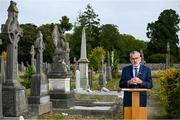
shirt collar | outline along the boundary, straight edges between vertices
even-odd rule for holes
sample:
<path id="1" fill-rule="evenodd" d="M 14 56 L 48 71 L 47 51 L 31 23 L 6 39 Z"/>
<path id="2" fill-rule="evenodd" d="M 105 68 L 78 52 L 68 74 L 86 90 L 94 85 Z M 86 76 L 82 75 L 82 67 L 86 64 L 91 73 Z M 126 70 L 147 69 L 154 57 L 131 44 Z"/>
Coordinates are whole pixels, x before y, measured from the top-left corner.
<path id="1" fill-rule="evenodd" d="M 133 66 L 133 70 L 135 68 L 139 69 L 140 67 L 140 63 L 137 67 Z"/>

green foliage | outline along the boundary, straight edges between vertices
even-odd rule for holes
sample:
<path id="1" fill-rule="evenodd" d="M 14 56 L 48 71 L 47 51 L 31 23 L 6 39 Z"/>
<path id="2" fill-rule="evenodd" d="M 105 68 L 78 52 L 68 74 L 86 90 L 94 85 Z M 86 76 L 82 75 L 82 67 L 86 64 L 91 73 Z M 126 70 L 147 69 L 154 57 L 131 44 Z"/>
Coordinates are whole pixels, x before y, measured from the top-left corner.
<path id="1" fill-rule="evenodd" d="M 178 119 L 180 119 L 180 106 L 179 108 L 180 104 L 180 94 L 179 96 L 180 92 L 180 69 L 168 69 L 164 71 L 161 75 L 160 81 L 161 79 L 160 85 L 161 83 L 160 90 L 160 99 L 164 105 L 165 107 L 169 118 Z"/>
<path id="2" fill-rule="evenodd" d="M 119 48 L 119 45 L 117 44 L 119 40 L 119 34 L 118 27 L 116 25 L 110 24 L 104 24 L 106 25 L 102 25 L 101 28 L 100 36 L 101 42 L 101 47 L 102 45 L 104 49 L 105 48 L 107 51 L 111 51 L 115 48 Z"/>
<path id="3" fill-rule="evenodd" d="M 92 70 L 96 71 L 100 70 L 101 66 L 101 62 L 103 58 L 104 59 L 105 52 L 103 48 L 101 47 L 96 47 L 98 48 L 94 48 L 89 55 L 88 60 L 89 58 L 90 64 L 89 62 L 89 66 Z"/>
<path id="4" fill-rule="evenodd" d="M 177 14 L 175 10 L 169 9 L 165 10 L 164 10 L 160 15 L 157 21 L 153 22 L 148 24 L 147 28 L 148 32 L 147 33 L 147 37 L 151 39 L 149 43 L 148 44 L 148 49 L 149 55 L 151 55 L 155 53 L 165 54 L 167 50 L 166 49 L 167 44 L 169 41 L 170 47 L 170 51 L 172 56 L 174 56 L 174 57 L 179 55 L 178 53 L 178 49 L 179 39 L 177 33 L 179 31 L 179 27 L 178 25 L 180 21 L 179 15 Z M 176 62 L 178 61 L 177 56 L 174 61 Z"/>
<path id="5" fill-rule="evenodd" d="M 114 91 L 116 91 L 120 89 L 119 86 L 119 80 L 120 76 L 119 78 L 114 78 L 111 80 L 107 82 L 106 86 L 109 90 Z"/>
<path id="6" fill-rule="evenodd" d="M 92 7 L 88 4 L 84 12 L 80 14 L 79 13 L 77 24 L 75 24 L 74 31 L 72 36 L 69 42 L 70 42 L 70 47 L 71 51 L 70 55 L 71 61 L 75 56 L 78 60 L 79 59 L 81 42 L 82 30 L 84 26 L 86 29 L 86 40 L 87 52 L 89 52 L 94 48 L 98 46 L 99 46 L 100 42 L 99 37 L 99 24 L 100 19 L 97 18 L 98 16 L 94 11 Z"/>
<path id="7" fill-rule="evenodd" d="M 95 13 L 94 10 L 90 4 L 88 4 L 86 8 L 84 9 L 86 9 L 83 13 L 79 15 L 78 21 L 80 24 L 80 26 L 85 27 L 86 26 L 91 27 L 93 25 L 97 26 L 101 23 L 99 21 L 101 20 L 98 18 L 98 14 Z"/>
<path id="8" fill-rule="evenodd" d="M 66 16 L 62 16 L 62 19 L 60 21 L 60 28 L 64 34 L 65 31 L 67 31 L 71 30 L 73 26 L 72 23 L 69 23 L 69 18 Z"/>
<path id="9" fill-rule="evenodd" d="M 28 65 L 26 69 L 24 74 L 20 76 L 21 79 L 20 83 L 27 89 L 31 87 L 31 78 L 34 73 L 35 73 L 35 69 L 34 66 L 30 65 Z"/>
<path id="10" fill-rule="evenodd" d="M 52 59 L 54 51 L 54 46 L 52 36 L 52 32 L 54 28 L 54 24 L 53 23 L 51 24 L 47 24 L 39 26 L 38 29 L 39 30 L 42 32 L 43 36 L 43 40 L 45 44 L 45 48 L 43 53 L 43 57 L 44 61 L 49 62 L 49 63 L 52 62 Z"/>
<path id="11" fill-rule="evenodd" d="M 117 49 L 119 59 L 121 63 L 128 63 L 129 61 L 129 53 L 134 50 L 140 51 L 141 49 L 144 53 L 144 54 L 146 58 L 147 44 L 147 43 L 143 41 L 139 40 L 135 38 L 131 35 L 125 34 L 120 34 L 119 37 L 119 44 L 117 44 L 117 46 L 121 47 Z"/>
<path id="12" fill-rule="evenodd" d="M 151 63 L 165 63 L 166 58 L 165 54 L 156 53 L 158 54 L 154 54 L 150 56 L 149 55 L 148 61 L 151 61 Z"/>
<path id="13" fill-rule="evenodd" d="M 33 24 L 21 24 L 20 26 L 23 30 L 23 36 L 24 37 L 20 38 L 20 40 L 18 44 L 18 60 L 19 62 L 23 62 L 26 63 L 26 62 L 30 63 L 31 58 L 29 57 L 31 57 L 30 53 L 31 47 L 34 43 L 36 39 L 37 33 L 37 26 Z"/>

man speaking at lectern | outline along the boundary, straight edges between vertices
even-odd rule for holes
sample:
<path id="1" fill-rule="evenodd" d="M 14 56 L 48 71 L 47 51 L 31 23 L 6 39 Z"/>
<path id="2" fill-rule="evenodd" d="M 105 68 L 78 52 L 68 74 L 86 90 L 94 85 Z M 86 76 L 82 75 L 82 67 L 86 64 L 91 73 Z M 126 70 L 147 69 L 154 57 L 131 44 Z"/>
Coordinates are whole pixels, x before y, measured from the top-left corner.
<path id="1" fill-rule="evenodd" d="M 151 72 L 149 68 L 144 65 L 141 64 L 141 57 L 140 52 L 136 51 L 132 51 L 130 54 L 130 57 L 131 65 L 127 66 L 123 68 L 121 78 L 119 82 L 119 87 L 122 88 L 139 88 L 137 89 L 144 88 L 151 89 L 153 85 L 152 86 L 152 81 Z M 132 106 L 132 93 L 129 91 L 124 91 L 124 96 L 123 103 L 124 107 Z M 145 92 L 140 92 L 140 107 L 146 107 L 147 101 L 147 93 Z"/>

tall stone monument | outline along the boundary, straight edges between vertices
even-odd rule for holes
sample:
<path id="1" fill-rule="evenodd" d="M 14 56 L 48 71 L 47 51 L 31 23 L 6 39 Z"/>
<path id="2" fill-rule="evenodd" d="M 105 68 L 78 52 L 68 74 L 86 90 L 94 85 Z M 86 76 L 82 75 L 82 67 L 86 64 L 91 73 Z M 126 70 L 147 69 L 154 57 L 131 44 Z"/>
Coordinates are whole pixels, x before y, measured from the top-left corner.
<path id="1" fill-rule="evenodd" d="M 106 74 L 107 72 L 106 77 L 107 81 L 110 81 L 112 78 L 111 70 L 110 57 L 109 50 L 107 53 L 108 58 L 108 62 L 106 72 L 107 70 Z"/>
<path id="2" fill-rule="evenodd" d="M 36 111 L 37 114 L 40 115 L 47 112 L 51 111 L 52 107 L 52 103 L 50 102 L 50 98 L 48 94 L 48 81 L 46 76 L 43 72 L 43 65 L 42 67 L 43 61 L 43 52 L 44 48 L 43 37 L 42 33 L 39 30 L 37 37 L 36 42 L 35 40 L 35 45 L 36 59 L 36 74 L 32 76 L 31 81 L 31 95 L 32 96 L 28 97 L 28 102 L 34 111 Z"/>
<path id="3" fill-rule="evenodd" d="M 31 55 L 31 65 L 34 66 L 36 65 L 34 65 L 35 61 L 34 58 L 35 54 L 34 45 L 33 46 L 32 44 L 30 53 Z"/>
<path id="4" fill-rule="evenodd" d="M 145 64 L 144 55 L 143 50 L 140 50 L 141 58 L 141 64 Z"/>
<path id="5" fill-rule="evenodd" d="M 59 32 L 58 28 L 56 25 L 53 30 L 52 35 L 55 47 L 55 49 L 53 57 L 53 61 L 52 65 L 51 70 L 48 74 L 49 86 L 50 94 L 50 98 L 53 104 L 53 108 L 65 107 L 69 107 L 71 103 L 72 93 L 71 95 L 70 88 L 70 79 L 71 75 L 70 70 L 69 53 L 70 51 L 69 46 L 67 41 L 66 43 L 64 36 L 62 32 Z"/>
<path id="6" fill-rule="evenodd" d="M 167 49 L 166 58 L 166 68 L 169 68 L 170 66 L 170 46 L 168 41 L 167 45 Z"/>
<path id="7" fill-rule="evenodd" d="M 106 80 L 105 73 L 104 64 L 104 60 L 103 57 L 101 61 L 101 65 L 100 78 L 99 76 L 100 80 L 99 78 L 99 84 L 101 88 L 101 89 L 106 86 Z"/>
<path id="8" fill-rule="evenodd" d="M 82 35 L 81 46 L 81 53 L 80 58 L 78 62 L 79 63 L 80 77 L 80 89 L 81 87 L 84 91 L 85 90 L 89 89 L 88 72 L 88 61 L 87 57 L 86 44 L 86 39 L 85 26 L 82 31 Z"/>
<path id="9" fill-rule="evenodd" d="M 3 111 L 2 113 L 3 108 L 2 103 L 2 72 L 1 74 L 2 70 L 1 68 L 3 68 L 1 66 L 2 58 L 0 54 L 0 118 L 3 117 Z"/>
<path id="10" fill-rule="evenodd" d="M 3 26 L 2 24 L 2 29 L 1 31 L 6 34 L 7 34 L 8 38 L 7 45 L 7 55 L 6 78 L 2 88 L 3 108 L 3 112 L 4 116 L 18 116 L 24 112 L 27 111 L 27 100 L 26 100 L 24 87 L 21 86 L 17 80 L 17 65 L 18 63 L 17 58 L 18 44 L 19 40 L 23 33 L 22 30 L 19 25 L 18 20 L 18 10 L 16 6 L 16 3 L 12 1 L 10 1 L 10 5 L 7 11 L 8 11 L 8 18 L 5 24 Z"/>

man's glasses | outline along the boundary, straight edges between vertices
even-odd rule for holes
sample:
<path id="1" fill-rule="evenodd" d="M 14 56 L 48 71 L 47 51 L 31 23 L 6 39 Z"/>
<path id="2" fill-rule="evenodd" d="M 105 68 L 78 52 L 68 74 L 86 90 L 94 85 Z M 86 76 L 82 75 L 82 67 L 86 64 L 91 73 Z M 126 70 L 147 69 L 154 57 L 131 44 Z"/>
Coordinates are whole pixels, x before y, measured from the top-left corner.
<path id="1" fill-rule="evenodd" d="M 135 58 L 131 58 L 131 60 L 137 60 L 141 57 L 137 57 Z"/>

